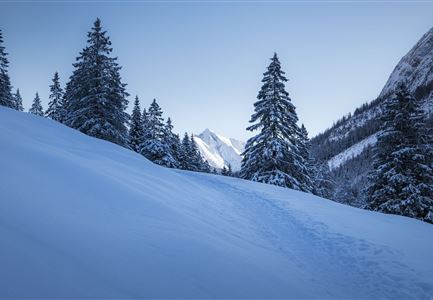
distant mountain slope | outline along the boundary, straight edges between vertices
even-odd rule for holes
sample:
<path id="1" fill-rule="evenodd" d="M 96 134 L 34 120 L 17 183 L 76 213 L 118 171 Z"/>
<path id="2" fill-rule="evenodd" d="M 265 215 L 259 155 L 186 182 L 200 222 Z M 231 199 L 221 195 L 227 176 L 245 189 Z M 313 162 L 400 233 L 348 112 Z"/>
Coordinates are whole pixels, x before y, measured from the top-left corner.
<path id="1" fill-rule="evenodd" d="M 225 165 L 227 168 L 230 164 L 233 170 L 234 171 L 239 171 L 241 167 L 241 162 L 242 158 L 241 155 L 244 150 L 245 143 L 241 141 L 234 139 L 225 137 L 215 133 L 208 129 L 207 129 L 197 136 L 194 136 L 194 139 L 198 147 L 203 158 L 208 161 L 211 166 L 218 169 L 222 169 Z"/>
<path id="2" fill-rule="evenodd" d="M 0 298 L 63 299 L 109 299 L 178 298 L 211 299 L 332 298 L 395 299 L 420 298 L 433 298 L 433 266 L 430 262 L 433 251 L 433 226 L 417 220 L 357 209 L 296 191 L 234 178 L 164 168 L 153 164 L 138 154 L 108 142 L 89 137 L 55 122 L 28 114 L 0 107 Z"/>
<path id="3" fill-rule="evenodd" d="M 433 29 L 432 27 L 400 61 L 395 68 L 377 99 L 356 109 L 353 114 L 349 114 L 338 121 L 329 129 L 313 138 L 312 141 L 312 151 L 314 156 L 320 161 L 327 161 L 332 170 L 340 167 L 345 169 L 345 162 L 350 160 L 350 165 L 355 168 L 338 173 L 354 178 L 361 177 L 353 182 L 365 182 L 364 178 L 369 169 L 367 168 L 356 168 L 362 161 L 356 162 L 358 155 L 360 159 L 368 159 L 371 166 L 371 156 L 360 156 L 363 151 L 374 145 L 376 140 L 375 136 L 380 128 L 380 118 L 384 101 L 391 96 L 400 83 L 404 82 L 417 99 L 421 101 L 426 113 L 432 111 L 433 105 Z M 338 181 L 343 178 L 337 178 Z M 361 187 L 355 187 L 356 190 Z"/>

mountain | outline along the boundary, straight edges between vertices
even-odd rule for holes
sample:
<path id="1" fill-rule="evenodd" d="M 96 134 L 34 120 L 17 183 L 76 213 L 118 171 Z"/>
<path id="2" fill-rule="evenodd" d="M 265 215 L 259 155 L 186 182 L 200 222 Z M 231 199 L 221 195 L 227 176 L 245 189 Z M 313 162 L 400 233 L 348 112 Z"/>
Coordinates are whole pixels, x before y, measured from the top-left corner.
<path id="1" fill-rule="evenodd" d="M 344 185 L 351 190 L 346 192 L 353 194 L 348 204 L 363 205 L 365 200 L 362 190 L 366 184 L 366 175 L 370 171 L 372 160 L 371 148 L 375 145 L 380 125 L 380 117 L 384 103 L 393 93 L 400 83 L 404 82 L 412 94 L 420 101 L 427 114 L 433 110 L 433 28 L 428 31 L 400 61 L 391 74 L 387 82 L 377 98 L 369 103 L 366 103 L 338 121 L 329 129 L 312 139 L 312 152 L 314 157 L 320 161 L 326 161 L 333 172 L 338 185 Z M 340 201 L 348 201 L 346 196 Z"/>
<path id="2" fill-rule="evenodd" d="M 429 263 L 433 249 L 433 226 L 414 219 L 362 210 L 330 201 L 305 193 L 230 177 L 170 169 L 153 164 L 141 156 L 117 145 L 90 137 L 50 120 L 0 107 L 0 266 L 0 298 L 57 298 L 131 298 L 267 298 L 433 298 L 433 265 Z"/>
<path id="3" fill-rule="evenodd" d="M 241 167 L 241 162 L 242 158 L 241 155 L 244 150 L 245 143 L 241 141 L 234 139 L 225 137 L 221 135 L 217 134 L 210 130 L 206 128 L 201 134 L 194 136 L 194 140 L 198 147 L 203 158 L 208 161 L 211 166 L 217 169 L 221 169 L 225 166 L 227 168 L 230 164 L 233 170 L 234 171 L 239 171 Z"/>

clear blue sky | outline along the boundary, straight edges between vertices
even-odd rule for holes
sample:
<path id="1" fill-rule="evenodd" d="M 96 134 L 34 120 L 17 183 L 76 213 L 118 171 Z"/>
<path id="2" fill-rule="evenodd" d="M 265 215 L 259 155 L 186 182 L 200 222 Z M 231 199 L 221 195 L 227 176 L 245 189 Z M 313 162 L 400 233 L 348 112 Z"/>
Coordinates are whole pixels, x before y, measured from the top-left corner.
<path id="1" fill-rule="evenodd" d="M 297 109 L 299 117 L 313 135 L 327 128 L 338 118 L 377 96 L 397 62 L 433 24 L 433 3 L 389 2 L 372 3 L 300 2 L 172 2 L 35 2 L 4 2 L 0 1 L 0 27 L 3 31 L 10 62 L 10 74 L 13 85 L 20 88 L 27 109 L 38 90 L 46 108 L 52 74 L 58 71 L 64 84 L 72 71 L 72 64 L 79 52 L 85 45 L 87 33 L 96 17 L 100 17 L 113 42 L 114 52 L 123 68 L 122 75 L 131 96 L 138 94 L 143 104 L 148 105 L 155 96 L 167 115 L 172 117 L 176 131 L 200 132 L 207 127 L 226 136 L 245 139 L 250 135 L 245 131 L 261 83 L 262 75 L 274 51 L 278 53 L 289 80 L 287 88 Z"/>

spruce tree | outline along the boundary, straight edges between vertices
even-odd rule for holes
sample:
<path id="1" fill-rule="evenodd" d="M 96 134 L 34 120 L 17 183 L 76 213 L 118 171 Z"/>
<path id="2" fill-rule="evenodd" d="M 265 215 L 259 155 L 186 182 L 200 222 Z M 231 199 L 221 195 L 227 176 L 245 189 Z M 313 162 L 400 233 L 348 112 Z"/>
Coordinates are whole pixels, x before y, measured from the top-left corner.
<path id="1" fill-rule="evenodd" d="M 386 213 L 397 214 L 420 219 L 428 222 L 433 223 L 433 177 L 430 140 L 429 133 L 424 131 L 424 114 L 417 100 L 409 94 L 405 86 L 401 85 L 394 95 L 386 101 L 385 108 L 382 118 L 382 125 L 375 150 L 374 170 L 369 177 L 371 184 L 368 189 L 368 203 L 365 208 Z"/>
<path id="2" fill-rule="evenodd" d="M 14 108 L 19 111 L 24 111 L 23 103 L 22 98 L 20 94 L 20 92 L 18 88 L 13 96 L 14 102 Z"/>
<path id="3" fill-rule="evenodd" d="M 164 140 L 164 120 L 162 116 L 162 111 L 159 105 L 157 103 L 155 98 L 149 108 L 147 115 L 147 126 L 145 134 L 145 138 L 140 148 L 140 153 L 153 162 L 160 165 L 170 167 L 176 167 L 177 164 L 175 159 L 171 156 L 170 150 L 168 146 Z"/>
<path id="4" fill-rule="evenodd" d="M 8 72 L 9 60 L 8 62 L 7 55 L 9 55 L 5 52 L 5 48 L 3 45 L 3 37 L 1 29 L 0 32 L 0 105 L 12 108 L 15 108 L 15 102 L 12 95 L 12 89 Z"/>
<path id="5" fill-rule="evenodd" d="M 187 170 L 191 170 L 191 157 L 190 159 L 189 154 L 191 151 L 191 141 L 190 141 L 188 133 L 185 133 L 181 143 L 181 147 L 179 153 L 179 167 L 182 169 Z"/>
<path id="6" fill-rule="evenodd" d="M 328 164 L 326 162 L 318 164 L 314 164 L 313 172 L 312 175 L 314 186 L 313 190 L 313 194 L 323 198 L 329 199 L 333 199 L 335 191 L 335 183 L 331 175 Z"/>
<path id="7" fill-rule="evenodd" d="M 173 125 L 170 117 L 169 117 L 165 125 L 164 130 L 164 137 L 163 139 L 164 143 L 168 145 L 170 152 L 171 156 L 173 157 L 176 162 L 176 167 L 179 167 L 180 157 L 180 152 L 181 144 L 179 136 L 177 134 L 173 133 Z"/>
<path id="8" fill-rule="evenodd" d="M 300 128 L 297 143 L 297 147 L 299 152 L 299 156 L 297 156 L 297 160 L 298 164 L 297 166 L 298 172 L 295 176 L 298 181 L 300 185 L 300 190 L 307 192 L 312 192 L 314 188 L 313 180 L 312 179 L 313 170 L 314 164 L 313 166 L 312 158 L 310 153 L 310 149 L 311 145 L 308 136 L 308 132 L 303 123 Z"/>
<path id="9" fill-rule="evenodd" d="M 110 55 L 112 51 L 111 42 L 105 31 L 102 30 L 101 21 L 97 18 L 92 29 L 88 34 L 87 46 L 83 49 L 74 65 L 74 71 L 66 87 L 65 96 L 65 104 L 66 114 L 64 122 L 67 125 L 91 136 L 103 139 L 121 145 L 127 145 L 128 139 L 128 133 L 126 125 L 129 120 L 129 115 L 125 112 L 128 102 L 127 98 L 128 94 L 125 90 L 126 85 L 122 83 L 120 75 L 120 67 L 117 62 L 117 58 L 111 57 Z"/>
<path id="10" fill-rule="evenodd" d="M 65 115 L 64 111 L 63 100 L 63 91 L 60 85 L 59 77 L 58 72 L 55 72 L 54 76 L 52 80 L 52 85 L 50 85 L 50 91 L 48 108 L 45 113 L 45 116 L 53 120 L 60 122 L 62 122 L 63 119 Z"/>
<path id="11" fill-rule="evenodd" d="M 43 109 L 41 103 L 40 98 L 37 92 L 36 95 L 34 99 L 31 107 L 29 110 L 29 112 L 35 115 L 42 116 L 43 118 L 44 114 Z"/>
<path id="12" fill-rule="evenodd" d="M 209 173 L 210 171 L 210 166 L 202 157 L 199 150 L 194 138 L 194 137 L 191 133 L 190 141 L 191 141 L 189 150 L 190 164 L 190 170 L 195 171 L 201 172 L 205 172 Z"/>
<path id="13" fill-rule="evenodd" d="M 136 96 L 134 103 L 134 107 L 132 112 L 129 133 L 129 145 L 132 150 L 136 152 L 139 152 L 142 144 L 144 140 L 144 133 L 143 120 L 142 118 L 140 105 L 138 96 Z"/>
<path id="14" fill-rule="evenodd" d="M 305 184 L 305 168 L 299 148 L 299 143 L 300 129 L 297 125 L 298 118 L 295 109 L 288 94 L 285 90 L 285 82 L 287 81 L 276 54 L 274 54 L 270 64 L 264 74 L 263 85 L 257 97 L 258 101 L 254 104 L 255 112 L 252 116 L 250 122 L 254 124 L 250 126 L 246 129 L 252 131 L 261 130 L 258 134 L 247 141 L 243 156 L 241 172 L 241 177 L 247 179 L 295 189 L 309 191 Z"/>

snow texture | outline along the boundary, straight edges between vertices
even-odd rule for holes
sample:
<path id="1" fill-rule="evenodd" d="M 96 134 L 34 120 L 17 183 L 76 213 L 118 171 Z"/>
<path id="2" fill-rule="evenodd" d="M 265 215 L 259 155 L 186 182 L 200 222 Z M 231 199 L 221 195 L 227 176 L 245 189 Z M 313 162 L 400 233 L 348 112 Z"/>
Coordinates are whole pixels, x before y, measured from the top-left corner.
<path id="1" fill-rule="evenodd" d="M 230 164 L 234 172 L 235 171 L 239 171 L 241 167 L 242 154 L 244 150 L 245 143 L 235 139 L 227 138 L 208 129 L 207 129 L 197 136 L 194 136 L 194 140 L 197 145 L 202 156 L 209 163 L 211 167 L 221 169 L 225 166 L 227 169 Z"/>
<path id="2" fill-rule="evenodd" d="M 433 226 L 414 219 L 362 210 L 289 189 L 228 177 L 163 168 L 151 163 L 140 155 L 114 144 L 88 136 L 50 120 L 0 107 L 0 142 L 1 146 L 0 168 L 0 298 L 311 298 L 433 298 Z"/>

